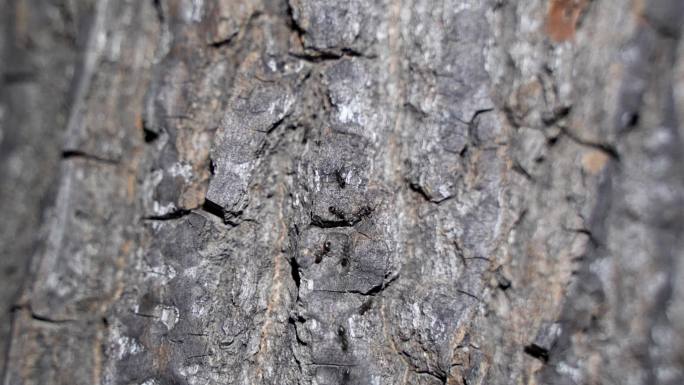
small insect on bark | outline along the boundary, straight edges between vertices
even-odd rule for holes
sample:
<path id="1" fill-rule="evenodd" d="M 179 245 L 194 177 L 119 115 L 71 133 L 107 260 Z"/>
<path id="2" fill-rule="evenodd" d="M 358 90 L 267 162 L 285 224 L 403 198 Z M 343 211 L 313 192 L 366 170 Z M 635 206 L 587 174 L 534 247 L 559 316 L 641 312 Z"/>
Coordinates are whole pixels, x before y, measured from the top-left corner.
<path id="1" fill-rule="evenodd" d="M 348 341 L 346 333 L 346 329 L 342 326 L 340 325 L 337 330 L 338 340 L 340 343 L 341 347 L 343 351 L 347 351 L 348 349 Z"/>
<path id="2" fill-rule="evenodd" d="M 324 255 L 325 255 L 331 250 L 332 246 L 331 242 L 328 240 L 326 240 L 323 245 L 323 249 L 316 252 L 315 257 L 315 263 L 317 264 L 321 262 Z"/>

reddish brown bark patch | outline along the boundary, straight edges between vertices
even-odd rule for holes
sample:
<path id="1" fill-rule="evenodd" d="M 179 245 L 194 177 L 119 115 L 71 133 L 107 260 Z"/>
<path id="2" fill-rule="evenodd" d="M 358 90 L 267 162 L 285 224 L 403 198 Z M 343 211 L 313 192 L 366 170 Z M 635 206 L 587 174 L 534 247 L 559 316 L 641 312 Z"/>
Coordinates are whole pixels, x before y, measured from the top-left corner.
<path id="1" fill-rule="evenodd" d="M 561 42 L 569 40 L 573 38 L 575 34 L 578 21 L 583 11 L 588 4 L 588 0 L 551 0 L 551 2 L 547 16 L 546 23 L 546 33 L 554 42 Z"/>

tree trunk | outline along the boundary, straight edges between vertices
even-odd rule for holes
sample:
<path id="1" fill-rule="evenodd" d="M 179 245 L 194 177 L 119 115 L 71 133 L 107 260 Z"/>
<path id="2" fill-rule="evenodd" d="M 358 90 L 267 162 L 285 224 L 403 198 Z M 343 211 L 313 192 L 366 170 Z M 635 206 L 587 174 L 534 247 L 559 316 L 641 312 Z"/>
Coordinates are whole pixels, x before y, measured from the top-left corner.
<path id="1" fill-rule="evenodd" d="M 0 168 L 2 267 L 0 330 L 4 385 L 27 384 L 464 384 L 684 384 L 684 166 L 681 119 L 684 115 L 684 48 L 680 41 L 684 7 L 683 1 L 497 0 L 216 0 L 1 0 L 3 13 Z"/>

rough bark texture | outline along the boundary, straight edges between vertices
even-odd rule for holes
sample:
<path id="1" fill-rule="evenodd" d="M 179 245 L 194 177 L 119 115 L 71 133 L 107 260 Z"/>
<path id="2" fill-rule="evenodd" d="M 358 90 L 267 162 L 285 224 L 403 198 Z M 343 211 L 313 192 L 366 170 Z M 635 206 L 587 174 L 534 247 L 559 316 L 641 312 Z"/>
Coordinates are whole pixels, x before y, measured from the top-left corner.
<path id="1" fill-rule="evenodd" d="M 347 0 L 0 0 L 2 15 L 0 128 L 1 288 L 0 336 L 4 384 L 319 384 L 684 384 L 684 144 L 684 46 L 680 42 L 684 5 L 680 0 L 625 1 L 619 0 Z"/>

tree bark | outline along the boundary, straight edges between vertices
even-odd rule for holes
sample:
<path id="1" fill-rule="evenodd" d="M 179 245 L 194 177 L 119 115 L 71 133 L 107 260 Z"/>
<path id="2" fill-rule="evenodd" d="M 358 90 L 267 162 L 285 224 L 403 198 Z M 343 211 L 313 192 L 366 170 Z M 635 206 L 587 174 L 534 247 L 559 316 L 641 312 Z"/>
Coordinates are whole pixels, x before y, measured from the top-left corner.
<path id="1" fill-rule="evenodd" d="M 192 0 L 1 0 L 3 11 L 0 187 L 2 260 L 5 283 L 0 284 L 2 377 L 5 384 L 462 384 L 684 384 L 684 212 L 683 116 L 684 112 L 684 49 L 680 42 L 684 5 L 681 1 L 476 0 Z"/>

